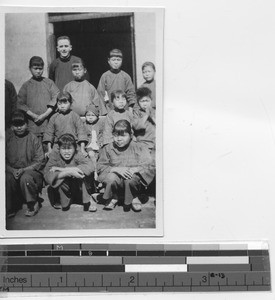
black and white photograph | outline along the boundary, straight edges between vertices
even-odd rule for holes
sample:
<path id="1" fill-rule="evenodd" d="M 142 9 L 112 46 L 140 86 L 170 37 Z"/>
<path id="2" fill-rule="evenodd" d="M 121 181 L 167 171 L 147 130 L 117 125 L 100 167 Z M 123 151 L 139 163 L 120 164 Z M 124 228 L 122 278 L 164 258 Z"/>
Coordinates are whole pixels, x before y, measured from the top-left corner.
<path id="1" fill-rule="evenodd" d="M 5 101 L 5 201 L 2 214 L 5 221 L 4 236 L 63 236 L 75 234 L 82 236 L 110 236 L 162 235 L 162 151 L 163 29 L 164 8 L 135 8 L 121 9 L 117 8 L 87 9 L 81 8 L 59 9 L 9 8 L 4 14 L 5 83 L 4 87 Z"/>

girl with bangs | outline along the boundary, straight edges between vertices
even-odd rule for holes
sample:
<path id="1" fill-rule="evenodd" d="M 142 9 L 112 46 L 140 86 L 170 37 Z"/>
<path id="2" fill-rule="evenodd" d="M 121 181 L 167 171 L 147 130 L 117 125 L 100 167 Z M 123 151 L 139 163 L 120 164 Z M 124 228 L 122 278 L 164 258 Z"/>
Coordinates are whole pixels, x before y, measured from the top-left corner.
<path id="1" fill-rule="evenodd" d="M 105 187 L 103 198 L 106 202 L 104 209 L 107 210 L 113 210 L 116 206 L 118 202 L 118 196 L 122 191 L 124 195 L 124 202 L 123 209 L 127 212 L 131 210 L 138 212 L 142 209 L 138 196 L 144 186 L 149 186 L 155 175 L 155 165 L 153 160 L 147 147 L 132 140 L 132 129 L 129 121 L 123 119 L 116 122 L 113 129 L 113 141 L 101 149 L 97 166 L 99 178 L 98 179 Z"/>

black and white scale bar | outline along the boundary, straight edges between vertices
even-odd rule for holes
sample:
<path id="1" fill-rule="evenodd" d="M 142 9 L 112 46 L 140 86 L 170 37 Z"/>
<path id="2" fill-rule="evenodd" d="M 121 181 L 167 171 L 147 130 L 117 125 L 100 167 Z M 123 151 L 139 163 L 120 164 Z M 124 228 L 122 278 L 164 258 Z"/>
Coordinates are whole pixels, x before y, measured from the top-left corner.
<path id="1" fill-rule="evenodd" d="M 87 289 L 95 292 L 101 289 L 105 291 L 111 291 L 111 288 L 115 288 L 122 292 L 132 291 L 137 291 L 136 289 L 150 288 L 154 289 L 156 288 L 162 291 L 223 291 L 227 290 L 235 291 L 270 290 L 270 272 L 225 272 L 220 273 L 210 272 L 168 273 L 157 273 L 153 272 L 147 273 L 108 273 L 104 274 L 94 273 L 54 273 L 50 274 L 40 273 L 15 273 L 7 275 L 0 274 L 0 290 L 3 291 L 23 292 L 27 291 L 32 292 L 42 292 L 46 289 L 51 289 L 52 292 L 56 289 L 63 289 L 67 291 L 71 288 L 77 287 L 80 291 L 87 291 Z"/>

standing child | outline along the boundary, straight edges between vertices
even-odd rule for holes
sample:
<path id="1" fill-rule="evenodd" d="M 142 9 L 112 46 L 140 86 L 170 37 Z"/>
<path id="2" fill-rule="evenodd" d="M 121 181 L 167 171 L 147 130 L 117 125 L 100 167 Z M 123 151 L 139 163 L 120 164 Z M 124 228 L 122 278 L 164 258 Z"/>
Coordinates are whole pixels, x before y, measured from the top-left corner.
<path id="1" fill-rule="evenodd" d="M 106 201 L 105 210 L 110 210 L 114 209 L 118 201 L 118 194 L 120 190 L 124 191 L 124 211 L 128 211 L 132 208 L 136 212 L 141 211 L 141 203 L 137 197 L 139 194 L 143 186 L 148 186 L 155 176 L 155 166 L 148 149 L 141 144 L 137 143 L 132 140 L 131 125 L 127 120 L 119 120 L 114 126 L 113 132 L 114 142 L 109 144 L 103 148 L 101 150 L 98 162 L 99 181 L 103 183 L 105 187 L 105 191 L 103 197 Z"/>
<path id="2" fill-rule="evenodd" d="M 89 157 L 94 161 L 95 165 L 97 160 L 99 150 L 102 146 L 102 136 L 104 128 L 104 123 L 105 119 L 103 118 L 99 118 L 99 112 L 97 108 L 92 104 L 87 108 L 87 110 L 85 116 L 86 119 L 85 124 L 85 128 L 87 132 L 89 141 L 87 145 L 86 146 L 86 152 L 87 150 Z"/>
<path id="3" fill-rule="evenodd" d="M 135 121 L 134 135 L 135 135 L 137 141 L 142 143 L 152 152 L 153 149 L 155 149 L 155 132 L 156 128 L 155 113 L 155 109 L 152 108 L 152 103 L 153 103 L 150 89 L 146 87 L 141 87 L 136 92 L 137 96 L 137 100 L 139 107 L 134 109 L 133 117 Z"/>
<path id="4" fill-rule="evenodd" d="M 91 211 L 93 212 L 97 210 L 96 205 L 87 191 L 86 184 L 92 179 L 91 175 L 94 170 L 93 162 L 90 159 L 85 157 L 77 151 L 77 146 L 73 135 L 69 134 L 63 134 L 58 141 L 59 151 L 53 151 L 45 168 L 44 172 L 46 181 L 50 186 L 48 192 L 50 200 L 53 203 L 60 201 L 62 210 L 65 211 L 69 210 L 72 202 L 77 202 L 81 201 L 83 203 L 84 211 Z M 53 206 L 57 209 L 61 207 Z"/>
<path id="5" fill-rule="evenodd" d="M 105 99 L 108 112 L 113 109 L 113 105 L 109 101 L 111 97 L 111 93 L 117 90 L 121 90 L 125 93 L 129 108 L 130 112 L 136 102 L 134 85 L 133 85 L 131 77 L 125 72 L 121 68 L 123 60 L 123 56 L 121 50 L 117 49 L 114 49 L 109 52 L 108 62 L 110 69 L 101 76 L 98 86 L 97 90 L 101 97 Z"/>
<path id="6" fill-rule="evenodd" d="M 79 116 L 85 119 L 86 107 L 90 105 L 90 104 L 94 104 L 98 109 L 101 115 L 106 115 L 107 113 L 104 103 L 100 96 L 99 96 L 95 87 L 91 84 L 85 79 L 85 75 L 87 71 L 84 62 L 81 60 L 73 62 L 71 71 L 73 75 L 74 80 L 65 85 L 64 92 L 67 92 L 71 94 L 73 99 L 72 110 L 76 112 Z"/>
<path id="7" fill-rule="evenodd" d="M 29 65 L 29 69 L 33 77 L 23 84 L 18 94 L 18 107 L 26 112 L 30 121 L 29 124 L 29 131 L 35 134 L 40 138 L 42 138 L 48 122 L 48 120 L 54 110 L 56 104 L 56 100 L 59 90 L 51 79 L 46 78 L 42 76 L 44 68 L 44 62 L 42 58 L 37 56 L 33 56 L 30 60 Z"/>
<path id="8" fill-rule="evenodd" d="M 145 80 L 145 82 L 140 86 L 142 87 L 146 87 L 150 89 L 152 93 L 151 97 L 152 99 L 152 103 L 151 107 L 155 109 L 156 109 L 156 90 L 155 71 L 156 73 L 155 65 L 151 62 L 145 62 L 142 66 L 142 71 L 143 77 Z"/>
<path id="9" fill-rule="evenodd" d="M 61 36 L 57 38 L 57 50 L 59 54 L 59 57 L 54 60 L 50 65 L 49 70 L 49 78 L 55 82 L 60 91 L 63 91 L 64 86 L 71 81 L 75 79 L 74 78 L 71 71 L 73 63 L 79 61 L 80 58 L 75 56 L 71 55 L 72 47 L 70 39 L 68 36 Z M 89 80 L 89 77 L 87 73 L 85 75 L 85 79 Z"/>
<path id="10" fill-rule="evenodd" d="M 22 206 L 22 198 L 27 204 L 27 208 L 25 215 L 30 217 L 35 215 L 39 209 L 38 194 L 42 190 L 43 176 L 41 172 L 45 164 L 43 151 L 41 143 L 36 136 L 28 131 L 28 120 L 24 111 L 20 110 L 15 110 L 11 118 L 11 131 L 7 134 L 6 143 L 6 209 L 8 217 L 13 217 Z"/>
<path id="11" fill-rule="evenodd" d="M 85 157 L 87 154 L 85 150 L 85 146 L 88 141 L 88 137 L 84 127 L 84 125 L 78 114 L 71 110 L 72 98 L 69 93 L 60 93 L 57 98 L 57 105 L 58 111 L 53 115 L 49 121 L 46 131 L 43 138 L 43 143 L 46 143 L 48 148 L 47 157 L 52 152 L 53 144 L 55 149 L 57 149 L 57 143 L 60 136 L 66 133 L 69 133 L 73 135 L 76 141 L 80 146 L 81 151 Z"/>
<path id="12" fill-rule="evenodd" d="M 132 124 L 133 118 L 133 116 L 131 112 L 125 109 L 127 104 L 126 95 L 122 90 L 116 90 L 111 93 L 111 101 L 113 108 L 107 115 L 105 121 L 105 123 L 103 135 L 103 145 L 105 145 L 113 141 L 113 136 L 112 131 L 113 133 L 114 124 L 118 121 L 122 119 L 129 121 L 131 125 Z"/>

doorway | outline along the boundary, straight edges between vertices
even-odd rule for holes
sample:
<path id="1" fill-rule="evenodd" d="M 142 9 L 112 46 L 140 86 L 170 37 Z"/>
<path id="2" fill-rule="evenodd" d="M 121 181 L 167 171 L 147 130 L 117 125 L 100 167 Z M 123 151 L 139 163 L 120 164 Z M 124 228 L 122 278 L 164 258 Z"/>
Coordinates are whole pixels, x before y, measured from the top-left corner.
<path id="1" fill-rule="evenodd" d="M 110 14 L 106 13 L 102 14 L 95 13 L 83 14 L 53 14 L 49 13 L 49 22 L 53 24 L 53 35 L 50 40 L 55 44 L 50 46 L 51 49 L 55 49 L 56 38 L 63 35 L 69 36 L 73 47 L 72 54 L 82 58 L 85 63 L 90 76 L 90 82 L 97 88 L 99 80 L 102 74 L 110 68 L 107 61 L 109 51 L 114 48 L 120 49 L 123 54 L 123 62 L 122 69 L 130 75 L 136 87 L 135 49 L 133 19 L 133 13 L 121 14 Z M 58 55 L 57 51 L 51 55 L 52 60 Z"/>

